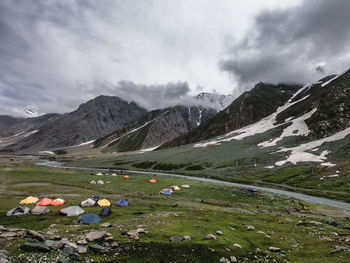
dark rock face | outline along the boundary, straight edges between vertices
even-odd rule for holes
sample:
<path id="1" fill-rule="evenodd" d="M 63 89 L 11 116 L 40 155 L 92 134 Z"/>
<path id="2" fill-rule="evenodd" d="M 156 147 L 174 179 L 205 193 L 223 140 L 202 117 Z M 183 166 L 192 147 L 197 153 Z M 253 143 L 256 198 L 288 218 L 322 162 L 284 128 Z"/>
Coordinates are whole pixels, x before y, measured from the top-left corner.
<path id="1" fill-rule="evenodd" d="M 209 119 L 189 132 L 161 146 L 160 148 L 168 148 L 196 142 L 218 136 L 243 127 L 256 122 L 265 117 L 271 114 L 280 106 L 286 103 L 289 98 L 302 86 L 298 85 L 288 85 L 282 84 L 276 85 L 259 83 L 250 91 L 244 93 L 236 99 L 224 110 L 220 112 L 214 117 Z"/>
<path id="2" fill-rule="evenodd" d="M 5 132 L 11 127 L 20 122 L 24 120 L 23 118 L 17 118 L 10 116 L 4 115 L 0 115 L 0 134 L 1 134 Z"/>
<path id="3" fill-rule="evenodd" d="M 15 145 L 10 147 L 15 151 L 34 152 L 79 144 L 88 141 L 96 139 L 132 123 L 144 116 L 148 112 L 133 102 L 129 103 L 117 97 L 107 96 L 100 96 L 79 106 L 77 110 L 67 114 L 62 115 L 47 123 L 40 127 L 39 131 L 23 139 Z"/>
<path id="4" fill-rule="evenodd" d="M 202 122 L 215 115 L 217 110 L 204 108 L 200 106 L 193 106 L 189 107 L 180 105 L 174 107 L 150 112 L 145 118 L 127 129 L 119 130 L 96 142 L 95 147 L 101 147 L 108 145 L 107 150 L 112 151 L 129 151 L 150 148 L 158 146 L 183 134 L 198 126 Z"/>

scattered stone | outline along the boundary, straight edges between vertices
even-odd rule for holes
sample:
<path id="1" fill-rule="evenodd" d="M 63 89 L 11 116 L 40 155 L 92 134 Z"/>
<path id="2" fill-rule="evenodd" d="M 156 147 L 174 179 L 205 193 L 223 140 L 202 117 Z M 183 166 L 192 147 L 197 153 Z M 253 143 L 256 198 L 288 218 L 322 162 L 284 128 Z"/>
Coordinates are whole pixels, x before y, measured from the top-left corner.
<path id="1" fill-rule="evenodd" d="M 1 234 L 0 233 L 0 237 L 3 238 L 7 238 L 16 237 L 17 235 L 17 233 L 15 232 L 5 232 Z"/>
<path id="2" fill-rule="evenodd" d="M 9 254 L 7 250 L 0 250 L 0 263 L 5 263 L 9 262 Z"/>
<path id="3" fill-rule="evenodd" d="M 335 220 L 331 218 L 327 218 L 326 221 L 327 224 L 334 226 L 338 226 L 337 220 L 336 222 Z"/>
<path id="4" fill-rule="evenodd" d="M 95 232 L 91 232 L 85 235 L 85 239 L 88 241 L 92 241 L 99 240 L 104 238 L 107 232 L 105 231 L 93 231 Z"/>
<path id="5" fill-rule="evenodd" d="M 112 227 L 112 224 L 108 222 L 102 224 L 99 226 L 107 228 Z"/>
<path id="6" fill-rule="evenodd" d="M 137 230 L 131 230 L 126 233 L 128 234 L 130 238 L 137 240 L 139 240 L 139 235 Z"/>
<path id="7" fill-rule="evenodd" d="M 299 226 L 303 225 L 303 221 L 297 221 L 296 225 Z"/>
<path id="8" fill-rule="evenodd" d="M 233 246 L 238 248 L 242 248 L 242 246 L 240 244 L 236 243 L 234 243 Z"/>
<path id="9" fill-rule="evenodd" d="M 217 232 L 216 230 L 216 234 L 219 235 L 223 235 L 223 232 L 218 230 Z"/>
<path id="10" fill-rule="evenodd" d="M 78 245 L 77 247 L 77 251 L 79 254 L 83 254 L 87 253 L 87 247 L 86 246 Z"/>
<path id="11" fill-rule="evenodd" d="M 318 226 L 322 225 L 322 223 L 317 221 L 310 221 L 310 224 L 312 224 L 316 226 Z"/>
<path id="12" fill-rule="evenodd" d="M 222 257 L 219 262 L 222 263 L 230 263 L 230 260 L 226 259 L 228 258 Z"/>
<path id="13" fill-rule="evenodd" d="M 30 251 L 36 251 L 49 252 L 50 250 L 50 249 L 46 244 L 42 242 L 37 240 L 38 239 L 27 239 L 23 245 L 22 244 L 22 249 Z"/>
<path id="14" fill-rule="evenodd" d="M 89 246 L 89 250 L 91 250 L 93 252 L 101 254 L 105 253 L 105 248 L 103 246 L 96 244 L 90 244 Z"/>
<path id="15" fill-rule="evenodd" d="M 114 240 L 113 236 L 109 237 L 105 237 L 105 241 L 110 241 Z"/>
<path id="16" fill-rule="evenodd" d="M 47 241 L 46 239 L 45 244 L 53 250 L 61 249 L 64 245 L 64 243 L 60 241 L 48 240 Z"/>
<path id="17" fill-rule="evenodd" d="M 66 257 L 60 257 L 57 262 L 58 263 L 70 263 L 70 260 Z"/>
<path id="18" fill-rule="evenodd" d="M 183 237 L 178 236 L 174 236 L 170 238 L 170 241 L 173 242 L 179 242 L 183 241 Z"/>
<path id="19" fill-rule="evenodd" d="M 346 251 L 350 251 L 350 249 L 346 247 L 340 246 L 335 246 L 333 250 L 332 249 L 331 254 L 342 252 Z"/>
<path id="20" fill-rule="evenodd" d="M 77 246 L 72 246 L 68 244 L 65 244 L 63 249 L 63 253 L 67 255 L 70 255 L 76 253 L 78 248 Z"/>
<path id="21" fill-rule="evenodd" d="M 86 245 L 88 243 L 86 239 L 80 239 L 82 240 L 78 240 L 77 243 L 79 245 Z"/>
<path id="22" fill-rule="evenodd" d="M 183 239 L 186 240 L 191 240 L 191 236 L 185 235 L 187 236 L 183 236 Z"/>
<path id="23" fill-rule="evenodd" d="M 52 224 L 48 227 L 53 228 L 57 226 L 57 224 Z"/>
<path id="24" fill-rule="evenodd" d="M 40 234 L 40 233 L 33 230 L 28 230 L 27 232 L 27 236 L 31 237 L 40 241 L 45 241 L 45 239 L 44 235 Z"/>
<path id="25" fill-rule="evenodd" d="M 254 231 L 255 229 L 255 227 L 253 226 L 246 226 L 246 230 L 249 231 Z"/>
<path id="26" fill-rule="evenodd" d="M 137 231 L 138 233 L 142 233 L 147 234 L 148 232 L 148 231 L 142 228 L 138 228 Z"/>
<path id="27" fill-rule="evenodd" d="M 111 245 L 112 248 L 115 248 L 119 246 L 120 245 L 116 242 L 113 242 Z"/>
<path id="28" fill-rule="evenodd" d="M 230 256 L 230 261 L 233 263 L 238 262 L 235 256 Z"/>
<path id="29" fill-rule="evenodd" d="M 272 247 L 272 246 L 268 248 L 269 251 L 274 252 L 280 252 L 281 250 L 281 249 L 277 247 Z"/>
<path id="30" fill-rule="evenodd" d="M 41 215 L 48 214 L 50 211 L 48 207 L 44 206 L 35 206 L 31 211 L 32 214 L 37 215 Z"/>
<path id="31" fill-rule="evenodd" d="M 49 235 L 47 238 L 47 239 L 54 240 L 60 240 L 61 238 L 61 236 L 56 234 L 51 234 L 53 235 Z"/>
<path id="32" fill-rule="evenodd" d="M 209 234 L 205 236 L 204 239 L 205 240 L 217 240 L 217 237 L 216 236 L 212 234 Z"/>
<path id="33" fill-rule="evenodd" d="M 93 180 L 89 183 L 92 184 L 96 184 L 96 182 L 97 181 Z"/>
<path id="34" fill-rule="evenodd" d="M 261 253 L 261 249 L 260 248 L 256 248 L 256 252 L 255 250 L 256 253 Z"/>
<path id="35" fill-rule="evenodd" d="M 69 255 L 69 259 L 73 261 L 81 261 L 81 258 L 79 254 L 77 253 L 73 253 Z"/>

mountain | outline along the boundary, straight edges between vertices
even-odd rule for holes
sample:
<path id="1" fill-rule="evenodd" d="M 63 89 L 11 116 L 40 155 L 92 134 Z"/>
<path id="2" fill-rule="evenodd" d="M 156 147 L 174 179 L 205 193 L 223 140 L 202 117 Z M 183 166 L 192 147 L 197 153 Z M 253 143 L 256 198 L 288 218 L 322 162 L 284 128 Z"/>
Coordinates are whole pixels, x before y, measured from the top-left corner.
<path id="1" fill-rule="evenodd" d="M 296 85 L 278 84 L 278 85 L 259 83 L 250 91 L 245 92 L 231 103 L 226 109 L 220 112 L 212 118 L 203 123 L 189 132 L 162 145 L 160 149 L 165 148 L 174 147 L 204 140 L 215 137 L 256 122 L 261 119 L 269 115 L 286 102 L 292 95 L 297 90 L 302 86 Z"/>
<path id="2" fill-rule="evenodd" d="M 5 115 L 0 115 L 0 132 L 3 131 L 5 131 L 12 126 L 22 121 L 24 119 L 22 118 L 16 118 L 11 116 Z"/>
<path id="3" fill-rule="evenodd" d="M 215 115 L 217 111 L 211 108 L 204 108 L 200 106 L 192 106 L 190 107 L 179 105 L 177 106 L 160 110 L 151 111 L 141 120 L 131 126 L 114 132 L 98 140 L 94 143 L 94 147 L 99 148 L 105 151 L 125 151 L 142 150 L 147 151 L 159 146 L 163 143 L 175 138 L 182 134 L 183 134 L 198 126 L 202 122 Z"/>
<path id="4" fill-rule="evenodd" d="M 100 96 L 81 105 L 76 111 L 61 115 L 43 125 L 34 133 L 24 138 L 14 145 L 8 146 L 5 151 L 39 152 L 37 151 L 52 149 L 84 143 L 88 141 L 95 140 L 125 126 L 130 125 L 145 115 L 148 112 L 133 102 L 129 103 L 117 97 L 109 96 Z"/>
<path id="5" fill-rule="evenodd" d="M 214 108 L 218 111 L 220 111 L 224 109 L 229 105 L 231 104 L 234 99 L 234 96 L 230 94 L 226 95 L 215 93 L 202 92 L 193 97 L 194 99 L 202 105 L 206 107 Z"/>

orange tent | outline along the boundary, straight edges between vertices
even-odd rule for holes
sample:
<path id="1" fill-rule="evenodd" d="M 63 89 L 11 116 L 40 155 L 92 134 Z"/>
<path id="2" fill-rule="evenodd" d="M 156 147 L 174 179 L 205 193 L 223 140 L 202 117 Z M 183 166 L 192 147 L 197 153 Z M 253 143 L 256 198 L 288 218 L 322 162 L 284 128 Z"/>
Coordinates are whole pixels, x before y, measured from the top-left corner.
<path id="1" fill-rule="evenodd" d="M 51 204 L 52 206 L 56 206 L 63 205 L 65 202 L 65 200 L 60 198 L 53 200 Z"/>
<path id="2" fill-rule="evenodd" d="M 156 183 L 157 182 L 156 179 L 151 179 L 147 181 L 151 183 Z"/>
<path id="3" fill-rule="evenodd" d="M 54 201 L 51 199 L 47 198 L 43 198 L 42 200 L 35 204 L 38 206 L 43 206 L 52 205 L 50 204 Z"/>
<path id="4" fill-rule="evenodd" d="M 129 176 L 128 175 L 124 175 L 123 178 L 129 178 Z"/>

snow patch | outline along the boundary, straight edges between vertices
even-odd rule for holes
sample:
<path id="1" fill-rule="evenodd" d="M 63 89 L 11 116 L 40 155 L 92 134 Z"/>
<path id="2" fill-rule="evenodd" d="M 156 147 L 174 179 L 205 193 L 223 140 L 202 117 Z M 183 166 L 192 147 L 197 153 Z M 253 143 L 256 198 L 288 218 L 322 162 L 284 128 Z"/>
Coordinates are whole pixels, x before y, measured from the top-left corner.
<path id="1" fill-rule="evenodd" d="M 276 166 L 265 166 L 264 168 L 268 169 L 272 169 Z"/>
<path id="2" fill-rule="evenodd" d="M 321 163 L 322 166 L 329 167 L 334 167 L 337 165 L 335 164 L 334 164 L 327 162 L 325 163 Z"/>
<path id="3" fill-rule="evenodd" d="M 37 153 L 41 154 L 45 154 L 54 155 L 54 152 L 50 151 L 41 151 Z"/>
<path id="4" fill-rule="evenodd" d="M 275 166 L 281 166 L 288 162 L 295 164 L 298 162 L 322 162 L 327 159 L 328 151 L 324 151 L 319 155 L 307 152 L 317 147 L 319 147 L 323 144 L 329 142 L 337 141 L 343 139 L 350 134 L 350 127 L 346 129 L 328 137 L 317 140 L 300 145 L 296 147 L 288 148 L 283 148 L 277 152 L 290 152 L 289 157 L 285 160 L 276 162 Z"/>
<path id="5" fill-rule="evenodd" d="M 138 152 L 140 153 L 143 153 L 152 151 L 158 148 L 160 145 L 157 146 L 149 148 L 142 149 Z"/>

